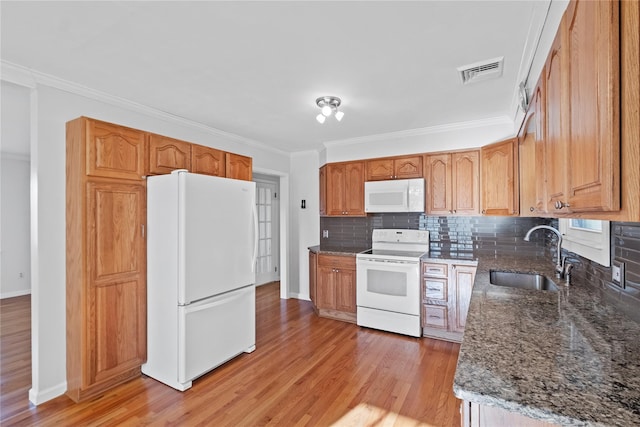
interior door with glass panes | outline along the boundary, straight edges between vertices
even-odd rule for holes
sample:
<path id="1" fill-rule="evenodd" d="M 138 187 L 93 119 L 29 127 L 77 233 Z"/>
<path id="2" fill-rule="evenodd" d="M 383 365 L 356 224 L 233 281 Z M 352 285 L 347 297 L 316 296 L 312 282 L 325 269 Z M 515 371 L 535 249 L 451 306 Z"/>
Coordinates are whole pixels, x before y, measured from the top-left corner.
<path id="1" fill-rule="evenodd" d="M 266 284 L 280 279 L 279 266 L 279 194 L 277 181 L 272 181 L 267 177 L 264 178 L 258 177 L 253 180 L 256 182 L 256 202 L 258 214 L 259 230 L 259 240 L 257 257 L 256 262 L 256 285 Z"/>

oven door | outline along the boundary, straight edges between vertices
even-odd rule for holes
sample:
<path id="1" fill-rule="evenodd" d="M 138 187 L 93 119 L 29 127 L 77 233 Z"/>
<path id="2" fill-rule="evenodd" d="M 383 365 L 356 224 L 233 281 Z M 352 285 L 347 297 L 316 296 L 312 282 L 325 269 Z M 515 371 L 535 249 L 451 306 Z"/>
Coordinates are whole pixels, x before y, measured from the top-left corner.
<path id="1" fill-rule="evenodd" d="M 357 274 L 356 278 L 357 288 L 357 294 L 356 298 L 357 306 L 420 316 L 420 279 L 419 260 L 408 261 L 371 258 L 357 258 Z"/>

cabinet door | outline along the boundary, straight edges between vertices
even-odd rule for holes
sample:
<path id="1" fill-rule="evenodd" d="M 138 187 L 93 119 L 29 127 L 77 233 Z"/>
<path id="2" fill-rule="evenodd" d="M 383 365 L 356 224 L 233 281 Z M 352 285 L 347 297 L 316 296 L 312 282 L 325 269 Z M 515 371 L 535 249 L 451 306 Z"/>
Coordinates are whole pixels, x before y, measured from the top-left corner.
<path id="1" fill-rule="evenodd" d="M 321 167 L 319 171 L 319 214 L 322 216 L 327 214 L 327 173 L 326 169 L 327 169 L 326 165 Z"/>
<path id="2" fill-rule="evenodd" d="M 479 211 L 479 151 L 475 151 L 452 153 L 452 189 L 453 204 L 452 202 L 453 213 L 457 215 L 477 215 Z"/>
<path id="3" fill-rule="evenodd" d="M 316 253 L 309 251 L 309 290 L 310 298 L 313 304 L 317 306 L 317 255 Z"/>
<path id="4" fill-rule="evenodd" d="M 533 92 L 530 105 L 518 137 L 519 142 L 520 216 L 538 216 L 546 213 L 546 204 L 545 200 L 546 188 L 545 145 L 544 86 L 545 80 L 543 76 L 539 81 Z M 542 75 L 546 74 L 543 68 Z"/>
<path id="5" fill-rule="evenodd" d="M 364 207 L 364 162 L 351 162 L 346 164 L 345 170 L 346 182 L 344 197 L 344 206 L 347 215 L 361 216 L 365 216 Z"/>
<path id="6" fill-rule="evenodd" d="M 475 278 L 476 266 L 454 265 L 451 266 L 451 283 L 454 293 L 454 304 L 453 317 L 450 323 L 452 332 L 464 332 L 467 314 L 471 297 L 472 290 Z"/>
<path id="7" fill-rule="evenodd" d="M 392 159 L 374 159 L 366 162 L 366 181 L 387 180 L 394 178 L 394 163 Z"/>
<path id="8" fill-rule="evenodd" d="M 517 183 L 516 168 L 517 163 L 516 156 L 516 147 L 517 139 L 511 139 L 484 147 L 481 149 L 482 159 L 482 213 L 486 215 L 501 215 L 506 216 L 517 215 L 518 211 Z"/>
<path id="9" fill-rule="evenodd" d="M 250 181 L 252 180 L 252 158 L 231 153 L 226 153 L 226 177 L 236 179 Z"/>
<path id="10" fill-rule="evenodd" d="M 195 144 L 192 144 L 191 151 L 191 160 L 192 172 L 194 173 L 217 176 L 224 177 L 225 176 L 225 152 L 215 149 Z"/>
<path id="11" fill-rule="evenodd" d="M 394 179 L 400 179 L 423 178 L 423 171 L 422 156 L 412 156 L 406 157 L 398 158 L 394 160 Z"/>
<path id="12" fill-rule="evenodd" d="M 86 331 L 87 337 L 88 373 L 85 386 L 113 377 L 144 362 L 146 354 L 146 248 L 143 227 L 145 223 L 145 188 L 141 185 L 89 182 L 87 186 L 88 201 L 87 208 L 87 243 L 88 299 L 86 307 L 88 322 Z"/>
<path id="13" fill-rule="evenodd" d="M 145 174 L 145 134 L 138 130 L 85 118 L 87 129 L 87 175 L 93 176 L 134 180 L 142 180 Z"/>
<path id="14" fill-rule="evenodd" d="M 327 182 L 326 193 L 327 191 L 326 204 L 327 214 L 331 216 L 339 216 L 345 214 L 344 204 L 344 196 L 346 189 L 346 170 L 344 164 L 330 164 L 326 166 L 326 174 Z"/>
<path id="15" fill-rule="evenodd" d="M 336 307 L 336 280 L 335 269 L 332 267 L 318 266 L 317 273 L 317 288 L 316 292 L 317 302 L 317 307 L 320 309 L 327 309 L 334 310 Z"/>
<path id="16" fill-rule="evenodd" d="M 545 66 L 546 110 L 545 167 L 547 171 L 546 180 L 546 211 L 551 212 L 563 212 L 555 208 L 556 202 L 567 203 L 565 184 L 566 180 L 567 144 L 565 143 L 568 136 L 566 118 L 568 109 L 566 97 L 566 82 L 563 81 L 564 77 L 563 69 L 566 68 L 564 56 L 564 33 L 563 28 L 565 20 L 564 19 L 554 41 Z"/>
<path id="17" fill-rule="evenodd" d="M 569 125 L 570 135 L 568 139 L 567 176 L 568 203 L 572 212 L 583 211 L 615 211 L 620 209 L 620 176 L 619 172 L 620 140 L 619 107 L 619 1 L 596 2 L 576 0 L 571 2 L 566 12 L 567 22 L 567 81 L 569 94 Z"/>
<path id="18" fill-rule="evenodd" d="M 356 271 L 349 269 L 337 269 L 336 273 L 336 299 L 335 306 L 336 310 L 351 313 L 356 313 Z"/>
<path id="19" fill-rule="evenodd" d="M 426 183 L 427 187 L 426 202 L 426 210 L 428 214 L 441 215 L 449 215 L 453 213 L 452 202 L 452 191 L 453 187 L 451 171 L 451 154 L 438 154 L 436 155 L 426 155 Z"/>
<path id="20" fill-rule="evenodd" d="M 177 169 L 191 169 L 191 144 L 187 142 L 166 137 L 159 135 L 149 134 L 148 157 L 148 167 L 147 172 L 150 174 L 166 174 Z"/>

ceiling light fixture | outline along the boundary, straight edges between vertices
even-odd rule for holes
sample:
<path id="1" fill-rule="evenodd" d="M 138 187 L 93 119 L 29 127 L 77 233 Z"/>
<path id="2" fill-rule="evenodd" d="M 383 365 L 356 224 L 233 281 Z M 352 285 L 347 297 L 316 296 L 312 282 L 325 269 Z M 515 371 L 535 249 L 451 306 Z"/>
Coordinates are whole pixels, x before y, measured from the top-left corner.
<path id="1" fill-rule="evenodd" d="M 341 121 L 344 115 L 343 111 L 338 111 L 338 107 L 342 104 L 340 98 L 333 96 L 324 96 L 316 99 L 316 103 L 319 108 L 321 108 L 321 113 L 316 116 L 317 121 L 322 124 L 325 122 L 326 118 L 333 114 L 337 121 Z"/>

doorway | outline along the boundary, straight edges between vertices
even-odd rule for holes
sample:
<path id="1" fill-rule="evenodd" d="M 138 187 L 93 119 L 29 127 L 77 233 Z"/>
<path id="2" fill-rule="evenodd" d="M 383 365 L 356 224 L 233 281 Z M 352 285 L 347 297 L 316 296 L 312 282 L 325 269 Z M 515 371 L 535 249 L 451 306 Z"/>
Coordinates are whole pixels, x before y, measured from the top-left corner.
<path id="1" fill-rule="evenodd" d="M 279 237 L 280 233 L 279 224 L 280 199 L 279 182 L 278 177 L 258 174 L 254 174 L 253 180 L 256 184 L 256 205 L 258 214 L 259 232 L 259 239 L 258 250 L 256 260 L 256 284 L 257 286 L 281 280 L 280 279 L 280 262 Z"/>

